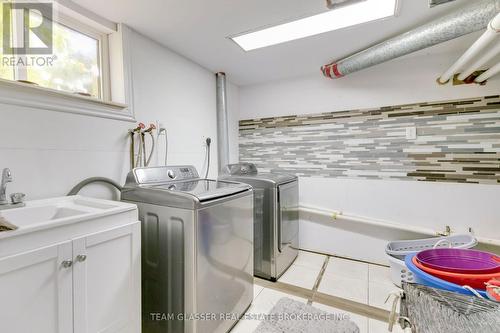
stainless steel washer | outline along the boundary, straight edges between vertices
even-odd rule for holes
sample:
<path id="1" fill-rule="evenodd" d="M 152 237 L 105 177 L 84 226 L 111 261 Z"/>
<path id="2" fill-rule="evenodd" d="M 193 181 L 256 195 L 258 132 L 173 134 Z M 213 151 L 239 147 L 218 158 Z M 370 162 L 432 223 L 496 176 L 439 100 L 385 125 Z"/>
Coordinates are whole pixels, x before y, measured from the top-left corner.
<path id="1" fill-rule="evenodd" d="M 299 232 L 298 211 L 298 176 L 276 173 L 265 173 L 259 172 L 254 164 L 248 163 L 228 165 L 225 169 L 225 175 L 221 179 L 241 182 L 251 185 L 254 190 L 254 275 L 276 281 L 294 261 L 298 254 L 298 236 Z"/>
<path id="2" fill-rule="evenodd" d="M 144 333 L 223 333 L 230 330 L 251 304 L 253 296 L 253 192 L 248 184 L 200 179 L 194 166 L 176 166 L 172 167 L 138 168 L 129 173 L 126 184 L 122 192 L 122 200 L 137 204 L 142 225 L 142 304 Z"/>

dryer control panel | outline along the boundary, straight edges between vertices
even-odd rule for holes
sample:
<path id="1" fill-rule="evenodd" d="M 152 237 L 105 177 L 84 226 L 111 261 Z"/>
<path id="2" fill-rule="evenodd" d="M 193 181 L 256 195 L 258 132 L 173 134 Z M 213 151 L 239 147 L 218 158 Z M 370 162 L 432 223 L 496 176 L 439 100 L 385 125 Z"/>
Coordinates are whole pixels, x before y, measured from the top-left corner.
<path id="1" fill-rule="evenodd" d="M 133 171 L 135 178 L 137 184 L 144 184 L 165 183 L 174 181 L 178 181 L 194 179 L 199 179 L 198 172 L 194 166 L 164 166 L 161 167 L 137 168 Z"/>

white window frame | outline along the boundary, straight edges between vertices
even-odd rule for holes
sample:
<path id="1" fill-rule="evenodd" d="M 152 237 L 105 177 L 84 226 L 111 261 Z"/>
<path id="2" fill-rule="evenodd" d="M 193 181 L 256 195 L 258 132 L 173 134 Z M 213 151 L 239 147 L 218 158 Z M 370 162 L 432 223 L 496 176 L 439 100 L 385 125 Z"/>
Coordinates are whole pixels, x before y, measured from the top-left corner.
<path id="1" fill-rule="evenodd" d="M 99 59 L 98 59 L 100 75 L 99 86 L 99 98 L 105 101 L 110 100 L 111 94 L 110 96 L 109 57 L 109 50 L 108 35 L 105 33 L 89 26 L 62 13 L 58 13 L 54 20 L 57 23 L 82 34 L 97 40 L 98 44 L 98 53 Z"/>
<path id="2" fill-rule="evenodd" d="M 78 32 L 98 40 L 99 44 L 100 92 L 100 98 L 91 97 L 73 93 L 11 80 L 0 79 L 0 104 L 15 105 L 54 111 L 67 112 L 127 121 L 134 122 L 132 73 L 130 58 L 130 41 L 131 29 L 123 25 L 110 22 L 69 2 L 71 7 L 66 6 L 65 1 L 54 2 L 54 21 Z M 17 68 L 14 73 L 14 80 L 17 79 Z"/>

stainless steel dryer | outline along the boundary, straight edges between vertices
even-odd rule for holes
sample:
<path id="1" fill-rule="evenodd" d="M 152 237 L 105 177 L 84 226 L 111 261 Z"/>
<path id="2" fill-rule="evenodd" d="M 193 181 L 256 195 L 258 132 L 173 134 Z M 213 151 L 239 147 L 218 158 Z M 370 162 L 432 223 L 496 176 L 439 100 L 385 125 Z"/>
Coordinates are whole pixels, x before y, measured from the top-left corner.
<path id="1" fill-rule="evenodd" d="M 138 168 L 129 173 L 121 200 L 137 204 L 142 225 L 142 305 L 144 333 L 224 333 L 230 330 L 251 304 L 253 296 L 253 195 L 251 187 L 247 184 L 201 179 L 193 166 L 177 166 L 173 167 Z"/>
<path id="2" fill-rule="evenodd" d="M 276 173 L 265 173 L 259 172 L 254 164 L 246 163 L 227 165 L 224 171 L 225 175 L 221 179 L 241 182 L 251 185 L 254 190 L 254 275 L 275 281 L 280 277 L 293 262 L 298 254 L 298 233 L 299 229 L 298 214 L 298 176 Z"/>

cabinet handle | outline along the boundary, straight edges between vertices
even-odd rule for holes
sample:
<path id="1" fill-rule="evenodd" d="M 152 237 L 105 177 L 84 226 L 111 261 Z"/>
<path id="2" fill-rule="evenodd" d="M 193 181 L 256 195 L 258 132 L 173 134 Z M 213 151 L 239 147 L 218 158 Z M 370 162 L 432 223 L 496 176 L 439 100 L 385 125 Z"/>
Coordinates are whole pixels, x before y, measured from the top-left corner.
<path id="1" fill-rule="evenodd" d="M 85 255 L 78 255 L 76 258 L 77 261 L 80 262 L 84 262 L 87 258 L 87 256 Z"/>
<path id="2" fill-rule="evenodd" d="M 65 268 L 71 268 L 73 264 L 73 261 L 69 260 L 64 261 L 62 263 L 62 267 Z"/>

